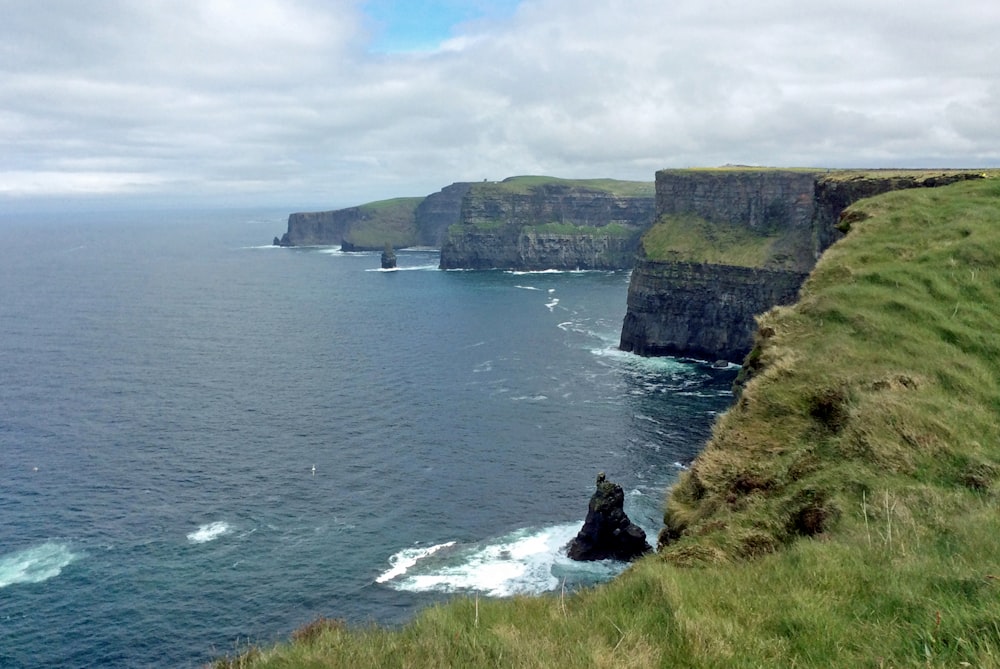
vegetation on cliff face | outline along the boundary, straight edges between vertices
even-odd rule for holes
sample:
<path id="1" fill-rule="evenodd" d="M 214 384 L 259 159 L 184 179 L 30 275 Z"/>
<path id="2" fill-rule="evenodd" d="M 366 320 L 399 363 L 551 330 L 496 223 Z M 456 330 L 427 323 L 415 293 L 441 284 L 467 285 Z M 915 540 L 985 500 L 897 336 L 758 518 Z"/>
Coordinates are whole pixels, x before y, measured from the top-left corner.
<path id="1" fill-rule="evenodd" d="M 762 317 L 750 374 L 735 406 L 717 422 L 711 442 L 669 496 L 660 553 L 642 560 L 610 584 L 573 594 L 503 600 L 463 599 L 429 609 L 399 630 L 352 629 L 322 621 L 299 632 L 294 642 L 250 651 L 219 666 L 288 667 L 443 667 L 447 666 L 562 667 L 748 667 L 769 666 L 830 667 L 1000 666 L 1000 339 L 995 335 L 1000 295 L 1000 178 L 938 188 L 898 191 L 858 203 L 848 210 L 851 232 L 822 257 L 794 306 L 777 308 Z"/>
<path id="2" fill-rule="evenodd" d="M 387 243 L 399 248 L 415 245 L 417 237 L 415 223 L 415 213 L 418 206 L 425 198 L 419 197 L 404 197 L 373 202 L 360 206 L 360 221 L 349 228 L 344 235 L 344 240 L 355 247 L 366 249 L 380 249 Z"/>
<path id="3" fill-rule="evenodd" d="M 746 267 L 764 267 L 775 255 L 773 250 L 782 235 L 768 231 L 761 231 L 739 224 L 712 223 L 694 215 L 671 215 L 661 217 L 642 239 L 642 248 L 647 257 L 665 261 L 700 263 Z"/>

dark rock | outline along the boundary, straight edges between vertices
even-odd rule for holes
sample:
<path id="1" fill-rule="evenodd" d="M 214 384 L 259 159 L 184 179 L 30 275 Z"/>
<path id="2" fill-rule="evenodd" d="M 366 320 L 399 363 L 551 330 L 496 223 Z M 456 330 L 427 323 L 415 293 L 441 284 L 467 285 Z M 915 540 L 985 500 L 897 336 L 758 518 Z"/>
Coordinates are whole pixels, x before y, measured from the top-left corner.
<path id="1" fill-rule="evenodd" d="M 394 269 L 397 265 L 397 258 L 390 244 L 386 243 L 383 251 L 381 255 L 381 269 Z"/>
<path id="2" fill-rule="evenodd" d="M 646 540 L 645 532 L 631 521 L 623 510 L 624 494 L 621 486 L 607 481 L 603 472 L 597 476 L 596 490 L 590 500 L 588 514 L 584 524 L 577 536 L 571 541 L 567 548 L 567 554 L 572 559 L 580 561 L 611 559 L 626 561 L 631 560 L 653 550 Z"/>
<path id="3" fill-rule="evenodd" d="M 497 183 L 478 183 L 467 186 L 461 206 L 460 220 L 445 231 L 441 247 L 441 269 L 508 269 L 523 270 L 630 269 L 634 264 L 640 236 L 653 224 L 654 198 L 650 195 L 623 195 L 581 182 L 564 182 L 559 180 L 515 186 L 517 177 Z"/>
<path id="4" fill-rule="evenodd" d="M 458 182 L 444 188 L 440 191 L 426 197 L 416 209 L 415 218 L 418 245 L 440 248 L 449 227 L 460 222 L 463 201 L 471 186 L 470 182 Z"/>

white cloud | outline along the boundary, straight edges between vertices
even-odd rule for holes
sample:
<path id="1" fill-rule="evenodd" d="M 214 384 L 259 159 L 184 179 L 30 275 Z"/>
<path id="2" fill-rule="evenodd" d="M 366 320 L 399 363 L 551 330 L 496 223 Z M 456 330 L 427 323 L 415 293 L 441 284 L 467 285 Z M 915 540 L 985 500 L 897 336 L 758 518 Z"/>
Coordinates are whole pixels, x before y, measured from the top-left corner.
<path id="1" fill-rule="evenodd" d="M 925 0 L 846 0 L 803 4 L 789 1 L 659 0 L 524 0 L 514 15 L 465 23 L 432 53 L 371 54 L 372 31 L 361 0 L 176 0 L 0 1 L 0 197 L 85 193 L 219 199 L 233 193 L 290 206 L 346 205 L 380 197 L 428 193 L 455 180 L 474 180 L 526 173 L 651 179 L 659 167 L 740 162 L 779 165 L 1000 165 L 1000 46 L 1000 6 L 992 0 L 971 0 L 951 6 Z"/>

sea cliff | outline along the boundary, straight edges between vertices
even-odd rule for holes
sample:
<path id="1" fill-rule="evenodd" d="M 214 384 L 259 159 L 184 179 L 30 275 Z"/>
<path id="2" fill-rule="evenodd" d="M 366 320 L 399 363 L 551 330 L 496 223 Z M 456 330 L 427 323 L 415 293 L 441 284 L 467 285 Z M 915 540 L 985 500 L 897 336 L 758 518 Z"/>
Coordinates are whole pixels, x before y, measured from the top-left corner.
<path id="1" fill-rule="evenodd" d="M 823 251 L 843 234 L 836 228 L 841 212 L 854 201 L 893 190 L 938 186 L 981 176 L 977 172 L 943 171 L 874 172 L 750 169 L 662 170 L 656 174 L 656 224 L 643 238 L 629 287 L 627 312 L 623 324 L 619 348 L 643 355 L 672 355 L 739 362 L 751 349 L 756 317 L 772 306 L 793 303 L 803 281 Z"/>
<path id="2" fill-rule="evenodd" d="M 280 246 L 339 245 L 346 251 L 381 250 L 387 242 L 397 249 L 418 246 L 441 248 L 441 267 L 447 269 L 628 269 L 633 265 L 641 234 L 652 224 L 655 206 L 653 183 L 600 179 L 570 180 L 541 176 L 521 176 L 497 182 L 458 182 L 424 198 L 397 198 L 334 211 L 294 213 L 289 216 L 287 231 L 273 242 Z"/>
<path id="3" fill-rule="evenodd" d="M 594 179 L 586 180 L 565 180 L 546 177 L 515 177 L 499 182 L 474 183 L 464 198 L 458 223 L 449 228 L 442 245 L 440 266 L 445 269 L 509 269 L 530 270 L 553 269 L 626 269 L 632 266 L 641 234 L 652 224 L 654 208 L 652 183 Z"/>
<path id="4" fill-rule="evenodd" d="M 251 648 L 219 667 L 354 666 L 554 666 L 705 667 L 738 666 L 855 667 L 996 666 L 1000 650 L 998 579 L 1000 572 L 1000 422 L 1000 340 L 993 334 L 1000 301 L 1000 173 L 987 179 L 939 189 L 909 189 L 858 202 L 844 213 L 851 231 L 823 255 L 792 306 L 774 308 L 763 316 L 755 350 L 758 372 L 732 408 L 717 420 L 710 442 L 670 493 L 657 555 L 644 558 L 607 585 L 547 597 L 496 599 L 467 596 L 428 609 L 400 629 L 358 628 L 322 618 L 294 633 L 292 641 L 273 648 Z"/>

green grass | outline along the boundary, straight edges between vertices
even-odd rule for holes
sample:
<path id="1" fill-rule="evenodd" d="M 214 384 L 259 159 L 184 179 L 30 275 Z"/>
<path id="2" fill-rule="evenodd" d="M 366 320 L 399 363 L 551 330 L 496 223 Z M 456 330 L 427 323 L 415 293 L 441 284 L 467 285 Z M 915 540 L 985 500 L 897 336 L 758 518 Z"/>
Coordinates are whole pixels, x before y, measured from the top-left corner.
<path id="1" fill-rule="evenodd" d="M 655 184 L 651 181 L 647 182 L 610 179 L 564 179 L 547 176 L 514 176 L 499 182 L 482 182 L 473 184 L 472 188 L 474 193 L 490 194 L 516 194 L 525 195 L 530 194 L 540 187 L 554 185 L 604 192 L 621 197 L 655 197 Z"/>
<path id="2" fill-rule="evenodd" d="M 421 197 L 406 197 L 372 202 L 360 206 L 364 222 L 354 225 L 346 234 L 347 241 L 359 247 L 374 249 L 382 249 L 387 242 L 397 248 L 416 244 L 415 214 L 416 208 L 425 199 Z"/>
<path id="3" fill-rule="evenodd" d="M 744 225 L 730 225 L 719 223 L 712 223 L 693 215 L 671 215 L 659 217 L 655 225 L 643 236 L 642 245 L 647 257 L 667 261 L 720 264 L 747 267 L 764 267 L 772 257 L 774 246 L 781 238 L 780 234 L 766 235 Z"/>
<path id="4" fill-rule="evenodd" d="M 668 495 L 663 546 L 609 584 L 573 594 L 499 600 L 465 598 L 428 609 L 400 629 L 352 628 L 320 622 L 291 643 L 253 650 L 218 666 L 289 667 L 991 667 L 1000 666 L 1000 341 L 996 334 L 1000 291 L 1000 180 L 989 179 L 939 188 L 895 192 L 855 204 L 852 231 L 824 255 L 805 286 L 799 303 L 764 314 L 748 378 L 735 405 L 717 421 L 706 449 Z"/>
<path id="5" fill-rule="evenodd" d="M 598 227 L 592 226 L 577 226 L 570 223 L 550 222 L 529 227 L 531 231 L 537 233 L 572 236 L 573 235 L 588 235 L 601 234 L 613 237 L 627 237 L 636 234 L 635 231 L 628 228 L 620 224 L 610 224 Z"/>

